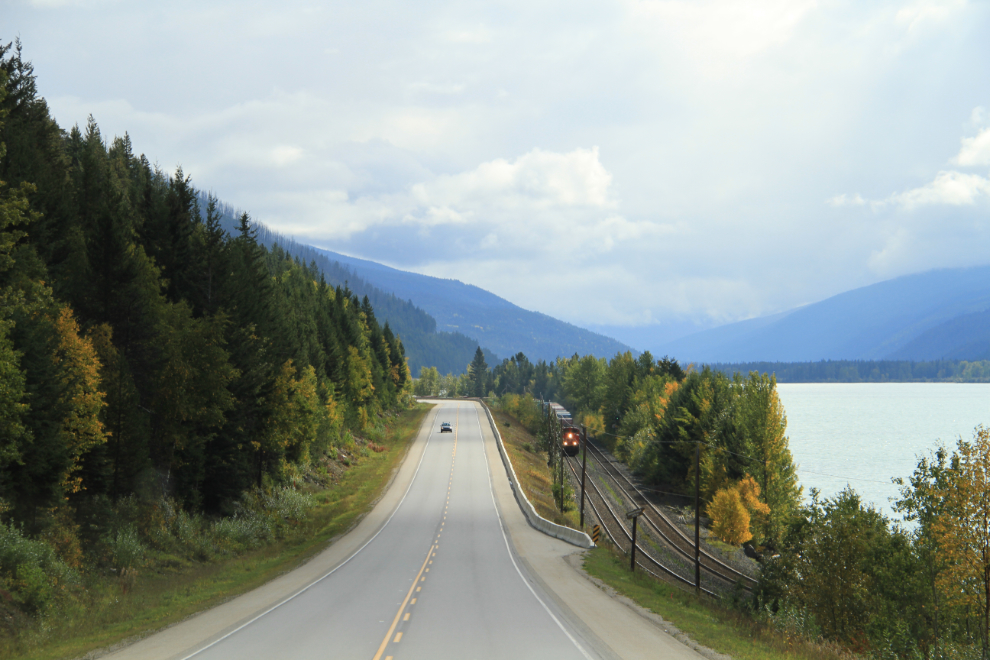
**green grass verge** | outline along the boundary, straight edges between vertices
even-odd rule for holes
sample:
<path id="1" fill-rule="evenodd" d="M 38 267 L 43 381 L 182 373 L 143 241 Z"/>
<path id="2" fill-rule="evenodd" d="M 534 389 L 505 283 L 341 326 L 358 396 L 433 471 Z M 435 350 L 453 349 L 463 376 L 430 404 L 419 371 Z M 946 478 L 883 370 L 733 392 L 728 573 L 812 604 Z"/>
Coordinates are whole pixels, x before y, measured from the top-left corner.
<path id="1" fill-rule="evenodd" d="M 585 554 L 584 567 L 588 574 L 601 580 L 623 595 L 665 619 L 700 644 L 738 660 L 848 660 L 851 656 L 834 647 L 814 643 L 799 635 L 789 635 L 757 622 L 744 613 L 722 607 L 707 599 L 701 599 L 673 585 L 659 581 L 641 572 L 634 574 L 629 571 L 628 558 L 611 548 L 599 546 Z"/>
<path id="2" fill-rule="evenodd" d="M 29 658 L 41 660 L 77 657 L 157 630 L 251 590 L 296 567 L 325 548 L 330 540 L 348 531 L 373 505 L 404 457 L 426 414 L 433 406 L 418 403 L 413 409 L 402 412 L 382 443 L 388 449 L 380 453 L 373 453 L 348 469 L 338 483 L 315 494 L 316 506 L 283 540 L 237 557 L 158 575 L 143 575 L 125 592 L 120 585 L 92 584 L 99 593 L 87 606 L 67 610 L 62 617 L 47 622 L 46 630 L 0 640 L 0 658 Z"/>
<path id="3" fill-rule="evenodd" d="M 524 492 L 540 516 L 555 523 L 577 529 L 579 528 L 579 515 L 575 507 L 571 506 L 566 513 L 561 513 L 557 507 L 552 492 L 552 476 L 544 453 L 532 450 L 537 446 L 537 440 L 518 420 L 504 412 L 491 410 L 509 457 Z"/>

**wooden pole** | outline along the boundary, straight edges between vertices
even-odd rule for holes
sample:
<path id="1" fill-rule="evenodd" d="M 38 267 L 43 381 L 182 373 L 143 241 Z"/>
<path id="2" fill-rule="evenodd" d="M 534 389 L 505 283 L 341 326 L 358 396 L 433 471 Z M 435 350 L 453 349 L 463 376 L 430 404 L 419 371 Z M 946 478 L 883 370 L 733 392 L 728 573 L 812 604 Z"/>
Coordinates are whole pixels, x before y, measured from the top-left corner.
<path id="1" fill-rule="evenodd" d="M 585 498 L 586 476 L 587 454 L 587 435 L 586 426 L 582 424 L 582 448 L 583 452 L 582 463 L 581 488 L 580 515 L 580 528 L 584 530 L 584 516 Z"/>
<path id="2" fill-rule="evenodd" d="M 700 595 L 700 591 L 701 587 L 700 582 L 700 443 L 696 443 L 695 486 L 695 577 L 696 595 Z"/>
<path id="3" fill-rule="evenodd" d="M 630 557 L 630 570 L 635 573 L 636 540 L 637 538 L 637 524 L 638 516 L 633 516 L 632 521 L 632 543 Z"/>

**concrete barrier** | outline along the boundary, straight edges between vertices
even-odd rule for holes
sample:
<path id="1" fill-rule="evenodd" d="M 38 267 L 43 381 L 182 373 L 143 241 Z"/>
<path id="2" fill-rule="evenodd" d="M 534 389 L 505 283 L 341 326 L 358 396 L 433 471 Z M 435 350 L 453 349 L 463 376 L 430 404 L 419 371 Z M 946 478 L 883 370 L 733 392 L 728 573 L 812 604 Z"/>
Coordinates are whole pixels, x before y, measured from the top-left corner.
<path id="1" fill-rule="evenodd" d="M 548 535 L 562 540 L 582 548 L 592 548 L 596 546 L 586 533 L 554 523 L 540 516 L 526 496 L 519 482 L 502 440 L 499 430 L 487 405 L 479 399 L 474 399 L 480 402 L 485 411 L 492 429 L 516 499 L 520 507 L 530 524 L 536 529 Z"/>

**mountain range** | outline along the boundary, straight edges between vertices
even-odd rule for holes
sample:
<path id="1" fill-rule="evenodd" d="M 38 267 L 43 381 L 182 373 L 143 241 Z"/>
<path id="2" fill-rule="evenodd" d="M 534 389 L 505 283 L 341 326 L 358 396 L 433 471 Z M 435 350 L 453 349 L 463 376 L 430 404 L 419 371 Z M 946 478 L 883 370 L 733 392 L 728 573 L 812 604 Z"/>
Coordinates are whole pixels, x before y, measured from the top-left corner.
<path id="1" fill-rule="evenodd" d="M 810 362 L 824 360 L 990 360 L 990 266 L 935 270 L 908 275 L 841 293 L 819 302 L 778 313 L 687 334 L 689 324 L 667 324 L 651 337 L 649 328 L 621 335 L 658 355 L 670 355 L 686 363 Z M 330 283 L 345 285 L 360 297 L 367 295 L 377 313 L 402 337 L 414 375 L 421 366 L 437 366 L 441 373 L 462 373 L 480 344 L 490 364 L 522 351 L 533 361 L 577 354 L 610 357 L 623 351 L 639 352 L 617 339 L 522 308 L 486 290 L 452 279 L 444 279 L 396 269 L 382 264 L 307 245 L 257 224 L 260 241 L 278 246 L 302 260 L 316 263 Z M 234 212 L 226 206 L 225 220 L 233 232 Z"/>
<path id="2" fill-rule="evenodd" d="M 484 289 L 455 280 L 438 278 L 396 269 L 374 262 L 320 249 L 329 258 L 348 267 L 367 282 L 402 299 L 406 299 L 436 318 L 438 331 L 458 332 L 471 337 L 498 355 L 506 357 L 522 352 L 533 361 L 542 360 L 551 361 L 560 356 L 592 354 L 596 356 L 610 358 L 617 353 L 628 351 L 638 355 L 638 351 L 617 340 L 534 311 L 526 310 Z"/>
<path id="3" fill-rule="evenodd" d="M 777 314 L 734 323 L 692 334 L 657 347 L 658 352 L 671 354 L 682 361 L 730 363 L 759 361 L 796 362 L 827 360 L 973 360 L 990 359 L 990 266 L 936 270 L 904 276 L 845 292 L 822 301 Z"/>
<path id="4" fill-rule="evenodd" d="M 432 277 L 396 269 L 377 263 L 314 247 L 274 231 L 261 223 L 253 222 L 258 240 L 270 248 L 276 246 L 306 263 L 315 263 L 329 283 L 346 287 L 360 298 L 367 296 L 380 321 L 387 321 L 403 342 L 413 375 L 418 375 L 422 366 L 434 366 L 442 373 L 463 373 L 478 347 L 482 347 L 488 364 L 492 366 L 503 358 L 522 352 L 533 361 L 551 361 L 560 356 L 593 354 L 599 357 L 611 357 L 619 352 L 630 351 L 638 355 L 638 351 L 616 340 L 536 312 L 529 311 L 478 287 L 455 280 Z M 222 223 L 228 232 L 236 234 L 239 214 L 232 206 L 221 203 Z M 205 209 L 208 199 L 201 194 L 200 206 Z"/>

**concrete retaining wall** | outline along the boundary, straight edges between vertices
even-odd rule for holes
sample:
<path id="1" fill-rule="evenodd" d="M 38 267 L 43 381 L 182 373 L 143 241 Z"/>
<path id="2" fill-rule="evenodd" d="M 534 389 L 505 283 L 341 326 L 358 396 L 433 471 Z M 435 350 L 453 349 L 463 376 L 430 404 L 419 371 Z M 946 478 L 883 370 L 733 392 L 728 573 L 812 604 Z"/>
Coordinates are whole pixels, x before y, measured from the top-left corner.
<path id="1" fill-rule="evenodd" d="M 486 413 L 493 432 L 496 438 L 500 454 L 505 465 L 516 500 L 530 524 L 539 531 L 582 548 L 592 548 L 596 546 L 586 533 L 567 527 L 559 525 L 543 518 L 537 513 L 520 486 L 512 464 L 508 456 L 499 431 L 488 407 L 484 402 L 479 400 Z"/>

